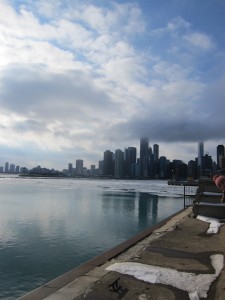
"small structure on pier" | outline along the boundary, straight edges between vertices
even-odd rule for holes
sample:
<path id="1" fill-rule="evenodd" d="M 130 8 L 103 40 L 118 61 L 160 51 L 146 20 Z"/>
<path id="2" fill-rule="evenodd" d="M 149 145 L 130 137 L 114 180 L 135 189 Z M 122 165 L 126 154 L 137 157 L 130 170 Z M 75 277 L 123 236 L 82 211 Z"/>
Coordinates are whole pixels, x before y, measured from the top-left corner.
<path id="1" fill-rule="evenodd" d="M 191 180 L 185 181 L 181 181 L 169 180 L 168 183 L 168 185 L 172 185 L 181 186 L 183 187 L 183 191 L 184 207 L 185 208 L 189 206 L 193 205 L 193 200 L 194 200 L 196 196 L 196 192 L 199 185 L 198 181 Z"/>

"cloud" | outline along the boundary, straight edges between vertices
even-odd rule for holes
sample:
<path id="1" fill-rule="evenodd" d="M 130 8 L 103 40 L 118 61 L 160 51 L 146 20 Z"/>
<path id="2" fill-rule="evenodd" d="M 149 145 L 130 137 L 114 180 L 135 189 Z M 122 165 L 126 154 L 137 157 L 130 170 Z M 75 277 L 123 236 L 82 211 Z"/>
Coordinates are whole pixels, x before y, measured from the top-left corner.
<path id="1" fill-rule="evenodd" d="M 107 94 L 99 88 L 99 89 L 93 84 L 93 80 L 90 75 L 85 74 L 81 72 L 71 71 L 64 74 L 57 74 L 48 72 L 46 69 L 35 65 L 30 67 L 20 66 L 11 67 L 1 74 L 2 80 L 2 88 L 0 92 L 1 98 L 0 102 L 3 108 L 22 114 L 36 115 L 40 118 L 46 118 L 51 120 L 58 117 L 67 115 L 69 119 L 76 116 L 76 118 L 83 118 L 87 115 L 91 116 L 93 110 L 96 110 L 94 115 L 96 116 L 101 112 L 111 108 L 114 106 Z"/>
<path id="2" fill-rule="evenodd" d="M 189 34 L 185 35 L 184 35 L 183 39 L 190 43 L 190 44 L 203 50 L 210 50 L 215 47 L 214 43 L 211 38 L 207 35 L 202 33 L 196 32 L 192 33 Z"/>
<path id="3" fill-rule="evenodd" d="M 162 27 L 152 28 L 149 35 L 158 38 L 164 38 L 169 35 L 171 37 L 176 38 L 181 34 L 188 31 L 191 27 L 191 24 L 179 16 L 176 17 L 171 19 Z"/>
<path id="4" fill-rule="evenodd" d="M 163 20 L 164 25 L 153 22 L 158 17 L 151 15 L 151 9 L 146 13 L 140 3 L 111 1 L 104 4 L 94 1 L 28 1 L 24 0 L 13 7 L 14 1 L 1 1 L 0 6 L 0 101 L 1 115 L 0 139 L 1 145 L 9 145 L 13 147 L 32 144 L 43 149 L 53 149 L 57 151 L 67 151 L 67 155 L 84 154 L 89 157 L 88 149 L 98 148 L 98 153 L 108 148 L 135 144 L 143 134 L 161 142 L 195 142 L 199 139 L 212 140 L 224 138 L 222 132 L 216 128 L 224 126 L 223 110 L 224 92 L 224 72 L 220 70 L 224 62 L 224 54 L 213 35 L 195 26 L 191 21 L 180 14 L 171 14 Z"/>

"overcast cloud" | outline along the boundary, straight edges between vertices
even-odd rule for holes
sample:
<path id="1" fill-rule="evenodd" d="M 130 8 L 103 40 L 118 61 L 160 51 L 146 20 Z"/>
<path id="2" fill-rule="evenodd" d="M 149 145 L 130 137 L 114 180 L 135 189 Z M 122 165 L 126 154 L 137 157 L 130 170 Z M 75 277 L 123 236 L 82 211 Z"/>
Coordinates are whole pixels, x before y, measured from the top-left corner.
<path id="1" fill-rule="evenodd" d="M 100 1 L 94 0 L 58 1 L 1 0 L 0 7 L 0 165 L 4 165 L 5 161 L 30 167 L 37 165 L 59 169 L 66 168 L 69 161 L 75 163 L 76 159 L 84 159 L 85 166 L 89 167 L 91 163 L 98 165 L 98 161 L 103 158 L 103 151 L 133 146 L 139 147 L 139 139 L 143 136 L 149 137 L 151 145 L 158 143 L 160 147 L 160 155 L 165 155 L 169 159 L 181 159 L 187 162 L 197 156 L 197 143 L 205 140 L 205 149 L 215 159 L 216 145 L 225 143 L 225 119 L 224 115 L 225 103 L 225 39 L 223 31 L 225 27 L 225 5 L 223 0 L 207 0 L 203 2 L 194 0 L 125 1 Z"/>

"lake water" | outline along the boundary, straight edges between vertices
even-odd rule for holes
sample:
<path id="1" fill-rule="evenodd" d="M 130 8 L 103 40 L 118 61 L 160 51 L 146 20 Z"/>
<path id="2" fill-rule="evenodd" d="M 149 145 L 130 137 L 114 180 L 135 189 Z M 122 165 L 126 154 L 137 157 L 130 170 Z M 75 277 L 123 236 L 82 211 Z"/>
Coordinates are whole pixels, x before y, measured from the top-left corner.
<path id="1" fill-rule="evenodd" d="M 178 186 L 168 186 L 166 181 L 155 180 L 149 181 L 110 180 L 58 179 L 22 178 L 14 176 L 2 177 L 0 179 L 0 299 L 16 299 L 21 296 L 111 248 L 119 244 L 143 230 L 157 223 L 183 208 L 183 188 Z"/>

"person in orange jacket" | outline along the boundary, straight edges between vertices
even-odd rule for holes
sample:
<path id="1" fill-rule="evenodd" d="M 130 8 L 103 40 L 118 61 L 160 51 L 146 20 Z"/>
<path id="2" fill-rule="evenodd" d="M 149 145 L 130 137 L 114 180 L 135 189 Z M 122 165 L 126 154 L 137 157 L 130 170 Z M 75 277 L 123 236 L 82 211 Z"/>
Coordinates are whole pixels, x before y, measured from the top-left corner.
<path id="1" fill-rule="evenodd" d="M 223 192 L 223 196 L 222 197 L 221 202 L 225 202 L 225 176 L 221 175 L 214 175 L 213 178 L 213 180 L 218 188 Z"/>

